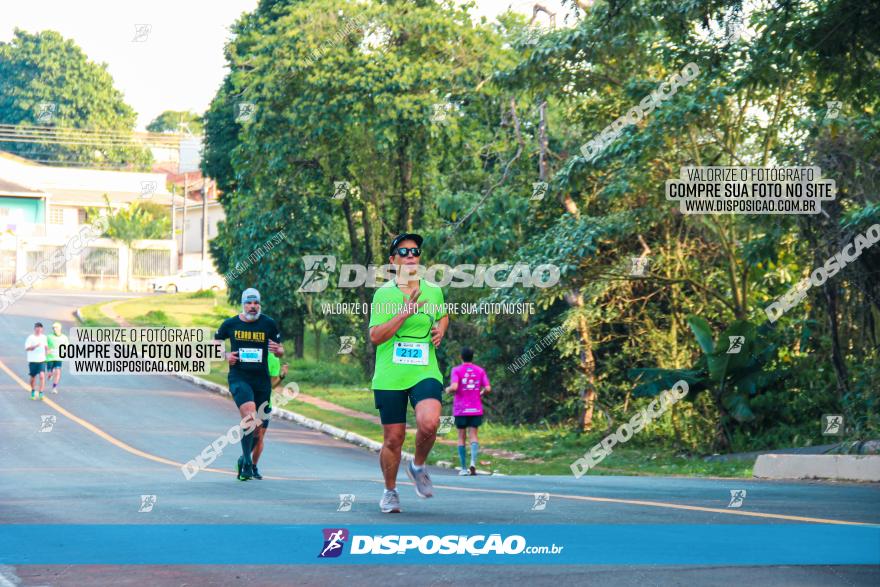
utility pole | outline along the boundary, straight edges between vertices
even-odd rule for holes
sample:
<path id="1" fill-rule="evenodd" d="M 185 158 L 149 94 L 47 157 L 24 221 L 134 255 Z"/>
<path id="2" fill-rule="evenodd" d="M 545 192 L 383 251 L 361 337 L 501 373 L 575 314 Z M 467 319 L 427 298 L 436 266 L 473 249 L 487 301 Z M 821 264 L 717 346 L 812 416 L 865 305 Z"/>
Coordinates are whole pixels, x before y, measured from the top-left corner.
<path id="1" fill-rule="evenodd" d="M 177 254 L 176 227 L 176 214 L 175 210 L 176 196 L 176 185 L 171 185 L 171 225 L 172 239 L 174 243 L 174 248 L 173 255 L 170 259 L 169 265 L 170 273 L 174 275 L 178 260 Z"/>
<path id="2" fill-rule="evenodd" d="M 211 183 L 208 178 L 204 178 L 202 197 L 202 231 L 201 254 L 201 273 L 202 289 L 205 289 L 205 278 L 207 269 L 206 264 L 206 258 L 208 235 L 207 201 L 210 190 Z"/>
<path id="3" fill-rule="evenodd" d="M 184 257 L 185 257 L 186 245 L 186 215 L 187 201 L 189 189 L 188 178 L 188 174 L 184 173 L 184 191 L 182 219 L 182 233 L 179 260 L 179 269 L 182 270 Z"/>

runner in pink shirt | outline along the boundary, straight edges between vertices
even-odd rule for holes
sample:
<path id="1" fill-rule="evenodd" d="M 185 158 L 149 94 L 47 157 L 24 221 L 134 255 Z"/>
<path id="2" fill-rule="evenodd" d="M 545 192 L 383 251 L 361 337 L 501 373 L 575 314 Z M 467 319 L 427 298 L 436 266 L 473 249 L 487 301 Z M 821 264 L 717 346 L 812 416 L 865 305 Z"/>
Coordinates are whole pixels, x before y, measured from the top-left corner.
<path id="1" fill-rule="evenodd" d="M 490 383 L 487 375 L 483 368 L 473 363 L 473 350 L 466 347 L 460 352 L 463 363 L 452 369 L 451 376 L 451 384 L 446 389 L 446 393 L 454 393 L 453 413 L 458 431 L 458 449 L 461 462 L 460 475 L 476 475 L 476 462 L 478 450 L 478 438 L 477 429 L 482 423 L 483 408 L 481 398 L 483 394 L 491 391 Z M 465 469 L 465 437 L 466 429 L 469 433 L 471 446 L 471 456 L 469 469 Z"/>

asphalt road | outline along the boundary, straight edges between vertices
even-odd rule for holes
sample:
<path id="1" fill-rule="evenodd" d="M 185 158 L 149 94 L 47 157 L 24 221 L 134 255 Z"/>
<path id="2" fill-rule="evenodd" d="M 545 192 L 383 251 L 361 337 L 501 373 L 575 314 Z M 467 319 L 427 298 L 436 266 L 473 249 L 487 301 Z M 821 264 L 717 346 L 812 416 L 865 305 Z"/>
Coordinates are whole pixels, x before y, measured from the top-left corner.
<path id="1" fill-rule="evenodd" d="M 843 529 L 880 522 L 880 486 L 864 484 L 643 477 L 459 477 L 444 469 L 432 470 L 436 496 L 429 501 L 417 498 L 403 473 L 400 478 L 402 515 L 381 515 L 377 504 L 382 492 L 376 454 L 282 420 L 272 420 L 261 465 L 265 481 L 236 482 L 231 473 L 239 451 L 232 447 L 207 470 L 186 481 L 179 467 L 237 422 L 232 402 L 170 376 L 76 375 L 64 372 L 60 394 L 40 403 L 28 400 L 23 342 L 36 319 L 73 326 L 72 309 L 107 298 L 64 292 L 32 292 L 0 315 L 0 472 L 0 533 L 5 525 L 181 525 L 216 528 L 222 525 L 245 525 L 240 542 L 216 546 L 226 564 L 181 565 L 17 564 L 40 560 L 41 540 L 33 541 L 33 557 L 0 567 L 0 586 L 123 585 L 448 585 L 471 581 L 489 585 L 518 581 L 527 585 L 728 585 L 748 582 L 757 585 L 880 585 L 879 565 L 785 564 L 703 564 L 696 553 L 683 564 L 637 564 L 638 552 L 630 563 L 578 565 L 540 564 L 371 564 L 271 564 L 280 545 L 262 540 L 261 527 L 308 525 L 331 527 L 387 525 L 420 526 L 426 535 L 441 525 L 473 525 L 487 532 L 502 526 L 582 529 L 589 540 L 607 530 L 635 524 L 652 524 L 672 528 L 726 526 L 752 530 L 806 522 Z M 748 495 L 740 509 L 728 508 L 731 489 L 745 489 Z M 350 511 L 338 511 L 340 493 L 356 496 Z M 535 492 L 551 494 L 545 509 L 535 509 Z M 152 511 L 142 511 L 142 495 L 156 495 Z M 40 432 L 46 415 L 56 416 L 50 432 Z M 282 544 L 286 549 L 318 549 L 311 544 Z M 744 547 L 731 537 L 730 550 Z"/>

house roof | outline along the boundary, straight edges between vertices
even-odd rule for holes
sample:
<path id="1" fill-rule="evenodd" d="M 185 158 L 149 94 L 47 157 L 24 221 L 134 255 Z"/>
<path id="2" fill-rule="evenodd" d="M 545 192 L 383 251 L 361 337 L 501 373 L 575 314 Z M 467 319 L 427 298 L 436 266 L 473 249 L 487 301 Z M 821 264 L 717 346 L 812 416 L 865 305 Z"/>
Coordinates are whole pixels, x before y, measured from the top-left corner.
<path id="1" fill-rule="evenodd" d="M 171 199 L 166 187 L 166 174 L 59 167 L 38 165 L 0 151 L 0 180 L 14 184 L 26 186 L 48 194 L 52 202 L 59 204 L 71 204 L 83 202 L 86 206 L 102 202 L 105 193 L 113 203 L 119 204 L 142 200 L 141 193 L 152 192 L 149 200 L 157 203 L 170 204 Z"/>
<path id="2" fill-rule="evenodd" d="M 0 176 L 0 196 L 5 195 L 30 196 L 37 197 L 41 197 L 45 196 L 45 193 L 4 179 Z"/>

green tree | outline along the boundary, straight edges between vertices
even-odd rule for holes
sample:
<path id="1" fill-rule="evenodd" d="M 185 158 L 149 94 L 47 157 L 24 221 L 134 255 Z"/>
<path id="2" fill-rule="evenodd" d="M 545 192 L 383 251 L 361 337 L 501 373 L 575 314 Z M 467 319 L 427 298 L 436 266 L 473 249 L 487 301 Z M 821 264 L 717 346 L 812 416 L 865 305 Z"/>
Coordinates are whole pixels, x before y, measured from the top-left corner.
<path id="1" fill-rule="evenodd" d="M 17 28 L 11 41 L 0 44 L 0 122 L 24 127 L 47 126 L 59 130 L 59 142 L 44 141 L 39 143 L 7 142 L 0 143 L 0 148 L 30 159 L 93 164 L 129 165 L 138 168 L 147 168 L 151 160 L 150 151 L 141 147 L 120 146 L 106 139 L 86 144 L 72 135 L 76 129 L 129 132 L 134 130 L 137 115 L 124 101 L 122 95 L 114 86 L 106 65 L 89 61 L 85 53 L 71 40 L 65 39 L 56 31 L 43 31 L 33 35 Z"/>
<path id="2" fill-rule="evenodd" d="M 124 244 L 132 255 L 132 246 L 135 241 L 154 239 L 158 240 L 171 238 L 171 231 L 170 212 L 163 206 L 148 202 L 135 202 L 126 207 L 112 209 L 109 199 L 105 194 L 107 224 L 107 228 L 103 236 Z M 86 217 L 93 218 L 100 214 L 96 208 L 88 208 Z M 125 278 L 125 287 L 127 290 L 131 274 L 131 262 Z"/>
<path id="3" fill-rule="evenodd" d="M 187 130 L 194 135 L 201 135 L 203 131 L 203 125 L 202 118 L 197 114 L 191 111 L 176 111 L 166 110 L 147 125 L 146 130 L 150 132 L 165 133 L 163 132 L 176 133 L 185 133 Z"/>

